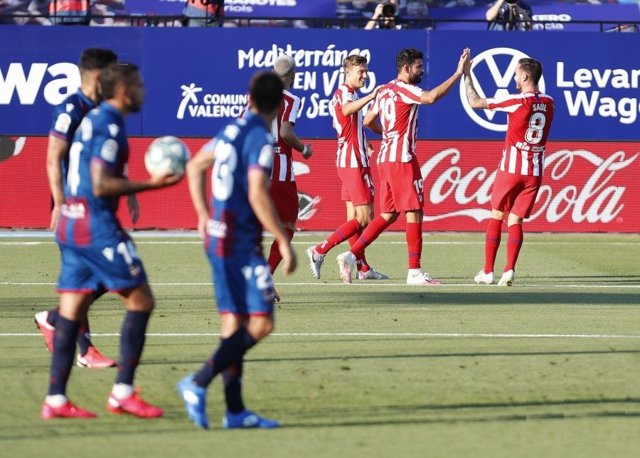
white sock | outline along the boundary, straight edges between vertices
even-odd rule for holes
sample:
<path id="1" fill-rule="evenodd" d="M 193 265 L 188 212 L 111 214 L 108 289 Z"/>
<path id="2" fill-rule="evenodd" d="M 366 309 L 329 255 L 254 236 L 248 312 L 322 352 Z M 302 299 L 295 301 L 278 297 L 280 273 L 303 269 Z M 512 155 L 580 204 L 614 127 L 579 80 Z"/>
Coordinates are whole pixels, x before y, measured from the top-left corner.
<path id="1" fill-rule="evenodd" d="M 414 276 L 422 273 L 422 269 L 420 268 L 416 269 L 409 269 L 409 274 Z"/>
<path id="2" fill-rule="evenodd" d="M 68 402 L 68 400 L 66 396 L 62 394 L 58 394 L 54 395 L 47 395 L 45 399 L 45 403 L 52 407 L 53 407 L 57 408 L 62 406 Z"/>
<path id="3" fill-rule="evenodd" d="M 131 385 L 120 383 L 116 383 L 112 389 L 112 393 L 116 398 L 121 399 L 125 399 L 131 396 L 134 392 L 134 387 Z"/>

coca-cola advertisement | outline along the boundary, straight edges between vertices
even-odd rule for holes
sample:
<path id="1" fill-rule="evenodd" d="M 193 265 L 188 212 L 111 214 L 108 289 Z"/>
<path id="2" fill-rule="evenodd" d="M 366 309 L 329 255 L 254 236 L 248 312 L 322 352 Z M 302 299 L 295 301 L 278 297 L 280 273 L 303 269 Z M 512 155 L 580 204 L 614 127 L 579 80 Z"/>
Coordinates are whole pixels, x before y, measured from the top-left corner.
<path id="1" fill-rule="evenodd" d="M 527 230 L 550 232 L 605 232 L 640 233 L 640 143 L 602 142 L 550 142 L 547 146 L 543 183 L 531 216 L 527 221 Z M 424 231 L 484 231 L 490 211 L 490 193 L 504 145 L 501 141 L 447 141 L 418 141 L 417 154 L 424 179 L 425 205 Z M 51 201 L 45 169 L 46 137 L 1 137 L 0 142 L 0 182 L 3 197 L 0 201 L 0 227 L 42 229 L 48 226 Z M 337 228 L 345 219 L 345 205 L 340 199 L 340 184 L 335 165 L 336 142 L 332 140 L 310 140 L 316 153 L 307 161 L 295 152 L 294 168 L 298 185 L 300 208 L 298 226 L 300 230 L 328 231 Z M 121 220 L 126 227 L 136 229 L 195 229 L 196 219 L 189 197 L 187 186 L 184 181 L 177 186 L 162 191 L 142 193 L 138 196 L 141 209 L 140 219 L 133 225 L 124 207 L 120 209 Z M 130 142 L 131 151 L 129 169 L 130 179 L 144 179 L 148 176 L 143 164 L 143 155 L 152 138 L 132 138 Z M 195 154 L 206 139 L 183 139 Z M 404 221 L 401 217 L 390 230 L 404 229 Z M 378 182 L 377 171 L 374 164 L 371 170 L 375 186 Z"/>

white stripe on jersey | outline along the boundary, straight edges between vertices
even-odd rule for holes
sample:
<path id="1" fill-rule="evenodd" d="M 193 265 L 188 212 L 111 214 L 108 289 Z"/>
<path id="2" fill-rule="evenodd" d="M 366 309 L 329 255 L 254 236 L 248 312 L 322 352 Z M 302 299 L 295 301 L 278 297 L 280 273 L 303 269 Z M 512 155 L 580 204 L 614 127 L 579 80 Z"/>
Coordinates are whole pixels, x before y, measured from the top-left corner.
<path id="1" fill-rule="evenodd" d="M 523 175 L 527 175 L 528 173 L 528 152 L 527 152 L 523 150 L 520 151 L 521 157 L 521 167 L 520 174 Z"/>
<path id="2" fill-rule="evenodd" d="M 509 173 L 515 174 L 516 170 L 516 166 L 518 150 L 514 147 L 512 146 L 509 151 Z"/>
<path id="3" fill-rule="evenodd" d="M 540 166 L 539 168 L 540 153 L 533 153 L 532 161 L 533 167 L 533 176 L 539 176 L 541 175 Z"/>

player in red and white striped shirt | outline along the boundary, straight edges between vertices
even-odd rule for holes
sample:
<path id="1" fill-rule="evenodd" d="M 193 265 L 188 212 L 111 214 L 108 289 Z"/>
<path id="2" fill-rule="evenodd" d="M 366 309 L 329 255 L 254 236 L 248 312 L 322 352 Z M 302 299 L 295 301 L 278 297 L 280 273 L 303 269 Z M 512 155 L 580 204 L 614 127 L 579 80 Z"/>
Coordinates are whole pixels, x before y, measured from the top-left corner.
<path id="1" fill-rule="evenodd" d="M 362 231 L 371 221 L 374 213 L 373 209 L 374 191 L 371 177 L 369 159 L 372 149 L 366 137 L 363 124 L 362 109 L 375 98 L 380 87 L 377 87 L 366 97 L 359 98 L 357 92 L 366 84 L 368 68 L 366 57 L 355 54 L 344 59 L 343 63 L 345 82 L 335 92 L 332 100 L 333 112 L 333 125 L 337 132 L 338 142 L 336 165 L 341 182 L 341 198 L 345 201 L 347 212 L 347 221 L 321 243 L 306 250 L 313 276 L 320 279 L 320 271 L 325 255 L 335 246 L 348 239 L 351 246 L 357 241 Z M 376 271 L 368 265 L 364 251 L 355 253 L 359 279 L 383 280 L 389 277 Z M 380 124 L 375 124 L 372 129 L 375 133 L 381 134 Z M 350 277 L 343 280 L 349 281 Z"/>
<path id="2" fill-rule="evenodd" d="M 281 55 L 276 60 L 274 66 L 274 72 L 282 79 L 285 90 L 283 92 L 283 99 L 276 118 L 272 121 L 271 132 L 275 143 L 274 152 L 274 159 L 271 180 L 270 192 L 279 217 L 290 241 L 293 237 L 298 214 L 298 200 L 297 189 L 293 167 L 293 150 L 299 151 L 303 158 L 308 159 L 314 153 L 311 144 L 303 144 L 294 131 L 294 127 L 300 108 L 300 99 L 289 91 L 293 83 L 296 72 L 295 61 L 289 55 Z M 275 240 L 270 249 L 268 264 L 272 273 L 274 273 L 282 258 L 278 244 Z M 276 294 L 278 301 L 280 297 Z"/>
<path id="3" fill-rule="evenodd" d="M 440 283 L 421 269 L 423 204 L 423 183 L 419 165 L 415 154 L 418 108 L 420 104 L 432 104 L 446 95 L 462 75 L 464 65 L 469 59 L 469 49 L 464 49 L 459 59 L 456 72 L 444 82 L 432 90 L 423 90 L 416 86 L 421 80 L 424 70 L 422 53 L 413 47 L 400 51 L 396 57 L 397 78 L 381 88 L 370 110 L 365 117 L 364 124 L 368 127 L 376 124 L 378 118 L 384 132 L 377 162 L 380 178 L 380 189 L 381 214 L 369 224 L 351 250 L 338 256 L 342 276 L 350 279 L 355 261 L 355 253 L 369 245 L 389 225 L 398 219 L 399 214 L 404 212 L 406 219 L 406 236 L 409 259 L 407 284 L 435 285 Z"/>
<path id="4" fill-rule="evenodd" d="M 519 60 L 515 73 L 516 88 L 520 93 L 499 99 L 481 98 L 474 87 L 470 62 L 465 67 L 464 81 L 469 105 L 475 109 L 487 109 L 508 112 L 508 125 L 502 159 L 493 186 L 491 198 L 492 210 L 486 233 L 485 248 L 485 266 L 474 278 L 476 283 L 490 284 L 494 282 L 494 264 L 501 237 L 502 222 L 507 214 L 508 237 L 507 244 L 507 261 L 501 278 L 498 283 L 499 286 L 511 286 L 515 276 L 515 266 L 523 241 L 522 219 L 529 217 L 541 184 L 543 175 L 545 146 L 554 116 L 554 102 L 552 98 L 538 90 L 538 83 L 542 75 L 542 64 L 536 60 L 531 58 L 524 58 Z"/>

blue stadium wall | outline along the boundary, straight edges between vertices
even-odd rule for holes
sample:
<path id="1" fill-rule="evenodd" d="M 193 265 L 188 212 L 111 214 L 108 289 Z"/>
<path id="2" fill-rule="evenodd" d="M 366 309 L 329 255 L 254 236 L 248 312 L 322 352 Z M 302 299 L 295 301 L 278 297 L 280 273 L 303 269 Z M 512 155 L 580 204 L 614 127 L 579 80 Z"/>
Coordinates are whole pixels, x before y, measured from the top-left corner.
<path id="1" fill-rule="evenodd" d="M 304 101 L 297 131 L 304 138 L 333 138 L 329 99 L 342 80 L 341 61 L 347 55 L 355 52 L 366 55 L 370 61 L 370 79 L 363 93 L 395 77 L 395 55 L 401 48 L 414 47 L 424 52 L 427 71 L 420 86 L 431 89 L 453 73 L 462 48 L 470 46 L 474 55 L 474 71 L 480 91 L 487 97 L 514 90 L 513 78 L 515 63 L 519 57 L 532 56 L 544 64 L 544 79 L 540 87 L 557 101 L 556 118 L 551 135 L 557 140 L 632 141 L 639 137 L 640 35 L 591 32 L 541 32 L 519 33 L 464 31 L 377 31 L 314 29 L 305 30 L 252 28 L 222 29 L 27 27 L 3 26 L 0 34 L 0 135 L 46 135 L 50 126 L 51 106 L 61 102 L 67 94 L 77 88 L 79 77 L 76 65 L 80 52 L 87 47 L 109 47 L 117 51 L 122 61 L 130 61 L 141 65 L 147 89 L 147 99 L 142 112 L 128 118 L 129 135 L 140 136 L 176 135 L 190 137 L 210 137 L 229 118 L 237 115 L 245 101 L 247 82 L 254 72 L 270 68 L 277 54 L 285 51 L 296 58 L 299 72 L 293 89 Z M 493 140 L 502 138 L 506 127 L 504 115 L 469 110 L 461 86 L 457 86 L 442 102 L 421 109 L 419 131 L 420 139 L 470 139 Z"/>

